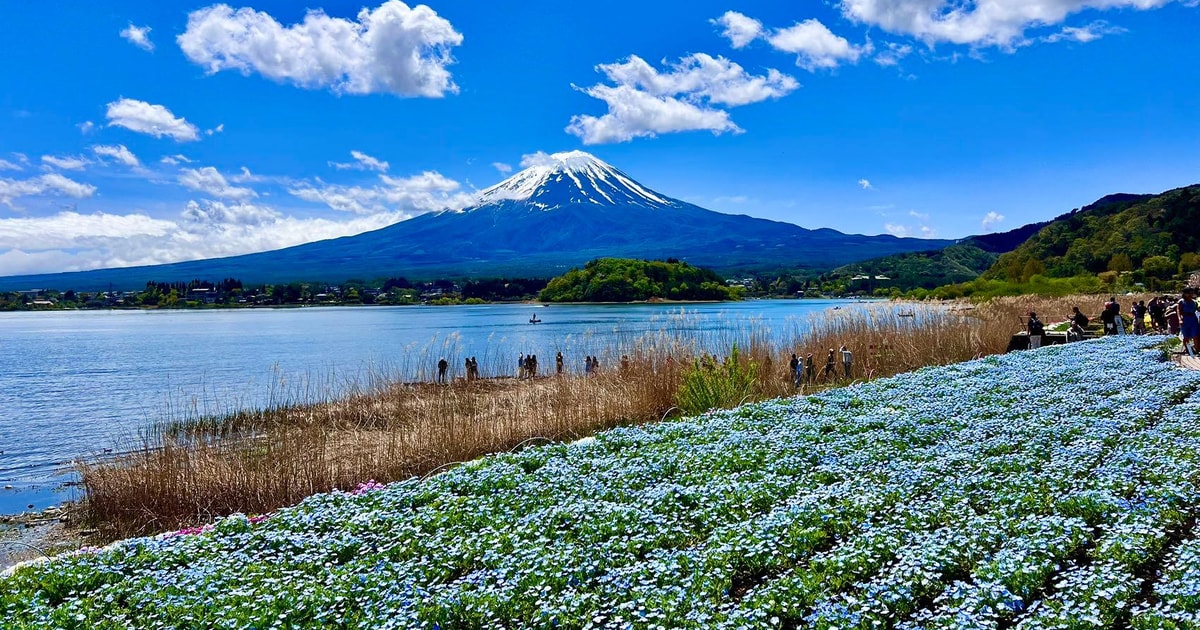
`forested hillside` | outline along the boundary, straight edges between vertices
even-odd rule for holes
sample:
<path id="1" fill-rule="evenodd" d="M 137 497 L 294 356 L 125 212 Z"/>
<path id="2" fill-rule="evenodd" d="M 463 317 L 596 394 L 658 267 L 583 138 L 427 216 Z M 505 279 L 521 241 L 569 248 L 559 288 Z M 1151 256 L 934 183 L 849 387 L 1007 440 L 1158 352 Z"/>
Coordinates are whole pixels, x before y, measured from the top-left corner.
<path id="1" fill-rule="evenodd" d="M 1058 218 L 1010 253 L 1005 254 L 984 274 L 984 278 L 1023 281 L 1037 274 L 1059 279 L 1083 274 L 1130 273 L 1148 284 L 1165 281 L 1177 275 L 1200 267 L 1200 185 L 1172 190 L 1157 196 L 1139 195 L 1115 195 Z"/>

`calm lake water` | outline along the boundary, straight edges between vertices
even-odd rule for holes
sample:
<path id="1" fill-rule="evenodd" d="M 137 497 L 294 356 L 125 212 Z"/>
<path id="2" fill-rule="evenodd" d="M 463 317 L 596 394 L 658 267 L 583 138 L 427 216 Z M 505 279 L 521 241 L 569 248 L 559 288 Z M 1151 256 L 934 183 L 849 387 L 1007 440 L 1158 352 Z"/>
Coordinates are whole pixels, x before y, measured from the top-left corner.
<path id="1" fill-rule="evenodd" d="M 141 429 L 162 421 L 332 396 L 385 379 L 429 379 L 439 357 L 445 356 L 460 376 L 465 356 L 477 356 L 483 376 L 512 375 L 520 352 L 537 354 L 541 366 L 553 368 L 554 353 L 563 351 L 570 371 L 581 371 L 586 354 L 605 355 L 652 332 L 668 329 L 689 333 L 715 353 L 728 352 L 729 341 L 753 331 L 782 341 L 806 330 L 812 318 L 831 308 L 863 308 L 855 302 L 820 300 L 783 300 L 691 305 L 492 305 L 445 307 L 335 307 L 276 309 L 0 313 L 0 513 L 16 513 L 77 498 L 77 491 L 60 485 L 71 479 L 70 460 L 126 447 Z"/>

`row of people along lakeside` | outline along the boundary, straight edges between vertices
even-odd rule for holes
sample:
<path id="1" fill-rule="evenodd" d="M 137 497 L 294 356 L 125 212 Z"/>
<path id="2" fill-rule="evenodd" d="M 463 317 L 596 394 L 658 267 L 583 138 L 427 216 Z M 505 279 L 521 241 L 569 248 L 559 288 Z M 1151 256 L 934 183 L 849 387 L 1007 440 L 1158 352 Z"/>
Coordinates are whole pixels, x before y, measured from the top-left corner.
<path id="1" fill-rule="evenodd" d="M 1183 351 L 1195 357 L 1197 340 L 1200 336 L 1200 323 L 1198 319 L 1197 288 L 1186 287 L 1178 298 L 1168 295 L 1155 296 L 1148 304 L 1145 300 L 1134 300 L 1128 312 L 1129 326 L 1121 310 L 1122 306 L 1114 295 L 1102 305 L 1098 318 L 1101 324 L 1099 333 L 1106 336 L 1131 334 L 1140 335 L 1151 333 L 1177 335 L 1182 339 Z M 1069 325 L 1066 331 L 1066 341 L 1070 342 L 1082 340 L 1092 335 L 1089 330 L 1092 320 L 1075 305 L 1066 319 Z M 1041 346 L 1046 334 L 1046 328 L 1035 312 L 1030 312 L 1025 323 L 1031 349 Z"/>
<path id="2" fill-rule="evenodd" d="M 847 346 L 843 345 L 840 350 L 830 349 L 819 368 L 812 352 L 803 357 L 792 352 L 789 363 L 788 379 L 796 387 L 853 379 L 854 369 L 854 354 Z M 517 362 L 516 378 L 521 380 L 538 378 L 549 375 L 539 371 L 537 355 L 521 353 Z M 720 358 L 712 354 L 703 354 L 695 360 L 702 369 L 715 369 L 728 365 L 729 357 Z M 473 356 L 464 359 L 463 378 L 468 381 L 481 379 L 478 360 Z M 584 360 L 584 376 L 591 376 L 601 373 L 601 363 L 598 357 L 588 354 Z M 448 384 L 451 378 L 449 361 L 443 357 L 438 361 L 436 383 Z M 619 374 L 630 374 L 633 369 L 633 359 L 628 355 L 621 355 L 617 368 Z M 562 376 L 566 371 L 566 361 L 561 351 L 556 353 L 553 375 Z M 889 352 L 890 346 L 871 346 L 878 354 Z M 676 362 L 668 355 L 665 363 L 670 370 Z M 769 357 L 765 369 L 770 370 Z"/>

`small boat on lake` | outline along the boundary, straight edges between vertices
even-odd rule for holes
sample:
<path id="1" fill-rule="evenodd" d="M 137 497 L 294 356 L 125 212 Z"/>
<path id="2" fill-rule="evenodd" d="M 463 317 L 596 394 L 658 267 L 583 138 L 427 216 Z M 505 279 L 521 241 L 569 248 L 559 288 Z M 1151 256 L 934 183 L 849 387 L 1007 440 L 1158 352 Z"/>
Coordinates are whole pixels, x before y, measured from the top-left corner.
<path id="1" fill-rule="evenodd" d="M 529 323 L 533 324 L 540 323 L 542 320 L 535 315 L 530 316 Z"/>

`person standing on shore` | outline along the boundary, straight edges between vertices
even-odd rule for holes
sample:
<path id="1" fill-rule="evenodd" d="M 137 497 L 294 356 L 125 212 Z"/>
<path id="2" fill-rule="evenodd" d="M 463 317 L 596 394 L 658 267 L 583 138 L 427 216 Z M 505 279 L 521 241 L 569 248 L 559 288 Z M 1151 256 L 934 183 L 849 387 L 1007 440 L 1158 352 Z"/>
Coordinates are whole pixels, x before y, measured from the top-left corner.
<path id="1" fill-rule="evenodd" d="M 1191 287 L 1187 287 L 1183 290 L 1181 299 L 1176 306 L 1180 321 L 1180 334 L 1182 338 L 1184 351 L 1191 357 L 1196 356 L 1195 342 L 1200 335 L 1200 324 L 1197 314 L 1196 289 Z"/>
<path id="2" fill-rule="evenodd" d="M 808 353 L 805 362 L 805 380 L 806 384 L 812 384 L 815 380 L 815 367 L 812 353 Z"/>
<path id="3" fill-rule="evenodd" d="M 1113 308 L 1114 298 L 1104 304 L 1100 316 L 1103 326 L 1103 334 L 1107 336 L 1116 334 L 1114 309 Z"/>
<path id="4" fill-rule="evenodd" d="M 826 382 L 836 379 L 835 358 L 835 350 L 831 347 L 828 352 L 827 359 L 823 373 L 823 380 Z"/>
<path id="5" fill-rule="evenodd" d="M 1166 318 L 1165 320 L 1166 302 L 1162 296 L 1157 296 L 1153 298 L 1148 306 L 1148 310 L 1152 324 L 1156 332 L 1162 333 L 1167 329 Z"/>
<path id="6" fill-rule="evenodd" d="M 560 377 L 563 373 L 564 367 L 564 358 L 562 352 L 558 351 L 556 355 L 556 375 Z"/>
<path id="7" fill-rule="evenodd" d="M 844 378 L 849 379 L 851 378 L 852 364 L 852 352 L 848 349 L 846 345 L 842 345 L 840 351 L 844 372 Z"/>
<path id="8" fill-rule="evenodd" d="M 1133 320 L 1133 334 L 1138 335 L 1145 334 L 1145 318 L 1148 308 L 1144 301 L 1138 301 L 1133 304 L 1131 308 L 1131 313 Z"/>
<path id="9" fill-rule="evenodd" d="M 1170 335 L 1178 335 L 1180 332 L 1180 319 L 1177 302 L 1171 301 L 1167 307 L 1165 315 L 1165 319 L 1167 324 L 1167 330 Z"/>
<path id="10" fill-rule="evenodd" d="M 443 356 L 437 364 L 438 371 L 437 382 L 440 384 L 446 384 L 447 380 L 448 362 Z"/>
<path id="11" fill-rule="evenodd" d="M 1029 338 L 1029 349 L 1038 349 L 1041 345 L 1042 337 L 1044 334 L 1044 324 L 1038 318 L 1035 312 L 1030 311 L 1027 323 L 1027 330 Z"/>
<path id="12" fill-rule="evenodd" d="M 789 363 L 791 374 L 790 374 L 794 387 L 798 387 L 801 379 L 800 366 L 800 362 L 796 354 L 792 353 Z"/>
<path id="13" fill-rule="evenodd" d="M 1114 329 L 1114 334 L 1121 335 L 1125 335 L 1126 333 L 1124 322 L 1119 303 L 1115 297 L 1110 297 L 1110 306 L 1113 315 Z"/>

